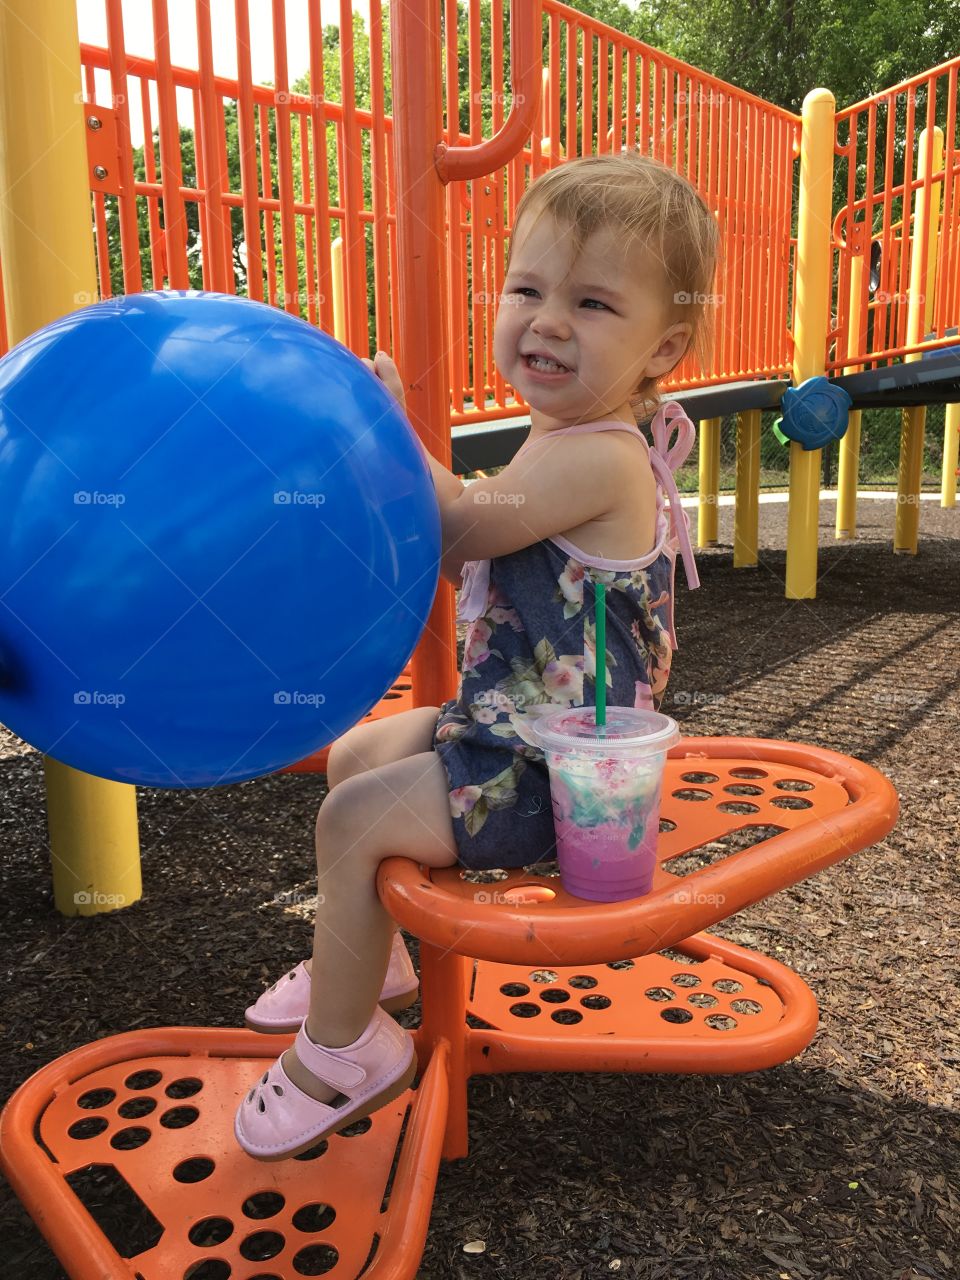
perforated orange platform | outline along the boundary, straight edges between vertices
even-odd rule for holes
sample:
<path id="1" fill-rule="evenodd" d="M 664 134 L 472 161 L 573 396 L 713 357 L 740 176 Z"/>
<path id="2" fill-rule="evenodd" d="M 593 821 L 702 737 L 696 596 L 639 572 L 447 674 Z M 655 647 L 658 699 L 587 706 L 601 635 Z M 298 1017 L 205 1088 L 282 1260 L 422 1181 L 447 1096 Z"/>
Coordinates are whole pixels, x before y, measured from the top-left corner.
<path id="1" fill-rule="evenodd" d="M 430 869 L 393 858 L 379 868 L 379 891 L 395 919 L 420 938 L 422 1024 L 415 1034 L 421 1076 L 417 1087 L 346 1135 L 336 1135 L 308 1158 L 261 1165 L 239 1150 L 232 1135 L 233 1115 L 245 1086 L 293 1039 L 211 1029 L 176 1028 L 141 1031 L 85 1045 L 39 1071 L 18 1090 L 0 1116 L 0 1160 L 8 1178 L 70 1275 L 78 1280 L 289 1280 L 302 1275 L 408 1280 L 418 1273 L 439 1161 L 467 1155 L 467 1083 L 472 1075 L 519 1071 L 730 1072 L 768 1067 L 799 1053 L 816 1031 L 817 1004 L 805 983 L 781 964 L 699 930 L 881 839 L 897 821 L 898 797 L 886 778 L 860 761 L 800 744 L 735 738 L 683 740 L 666 764 L 657 875 L 649 896 L 620 903 L 587 902 L 564 893 L 552 866 L 492 874 Z"/>

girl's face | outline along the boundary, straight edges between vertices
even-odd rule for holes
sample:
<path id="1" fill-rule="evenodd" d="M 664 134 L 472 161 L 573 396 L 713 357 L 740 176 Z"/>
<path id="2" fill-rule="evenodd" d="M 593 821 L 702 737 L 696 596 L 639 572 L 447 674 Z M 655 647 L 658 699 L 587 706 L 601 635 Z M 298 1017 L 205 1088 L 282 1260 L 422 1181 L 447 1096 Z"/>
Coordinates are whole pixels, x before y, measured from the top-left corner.
<path id="1" fill-rule="evenodd" d="M 655 258 L 634 247 L 630 253 L 613 232 L 603 228 L 591 235 L 574 265 L 570 230 L 545 212 L 532 223 L 527 215 L 514 243 L 494 330 L 494 359 L 501 374 L 530 406 L 534 433 L 606 418 L 636 424 L 629 400 L 644 380 L 667 372 L 682 358 L 692 326 L 684 323 L 666 328 L 663 273 Z M 530 361 L 536 351 L 562 366 L 562 370 Z"/>

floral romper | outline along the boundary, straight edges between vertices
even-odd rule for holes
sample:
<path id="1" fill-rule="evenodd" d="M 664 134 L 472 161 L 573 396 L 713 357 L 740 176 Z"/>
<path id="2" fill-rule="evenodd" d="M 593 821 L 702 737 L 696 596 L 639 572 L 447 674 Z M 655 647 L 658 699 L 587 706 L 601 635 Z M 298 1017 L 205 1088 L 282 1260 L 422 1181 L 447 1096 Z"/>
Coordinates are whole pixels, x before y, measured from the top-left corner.
<path id="1" fill-rule="evenodd" d="M 590 556 L 559 534 L 504 556 L 465 563 L 457 620 L 469 622 L 458 694 L 440 709 L 433 743 L 448 775 L 451 813 L 460 864 L 474 870 L 529 866 L 555 857 L 555 829 L 544 751 L 524 737 L 524 721 L 550 710 L 595 704 L 596 582 L 606 586 L 606 705 L 656 709 L 663 699 L 676 640 L 672 618 L 676 553 L 681 551 L 689 589 L 699 585 L 688 529 L 672 476 L 694 444 L 695 428 L 676 401 L 662 405 L 649 425 L 655 443 L 652 448 L 636 426 L 605 420 L 562 429 L 550 435 L 619 430 L 635 432 L 645 445 L 657 482 L 656 544 L 647 555 L 629 562 Z M 543 438 L 525 442 L 520 451 L 539 445 Z M 675 425 L 679 436 L 671 449 L 667 447 Z M 664 511 L 664 488 L 669 500 L 669 522 Z"/>

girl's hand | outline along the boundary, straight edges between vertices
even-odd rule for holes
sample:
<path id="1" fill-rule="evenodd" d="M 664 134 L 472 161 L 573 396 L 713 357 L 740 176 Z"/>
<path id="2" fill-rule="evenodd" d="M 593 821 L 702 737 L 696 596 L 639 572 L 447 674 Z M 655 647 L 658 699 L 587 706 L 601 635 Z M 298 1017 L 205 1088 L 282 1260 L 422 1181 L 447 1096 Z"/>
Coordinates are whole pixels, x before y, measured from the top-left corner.
<path id="1" fill-rule="evenodd" d="M 386 388 L 398 402 L 402 410 L 405 408 L 405 397 L 402 382 L 396 364 L 386 352 L 378 351 L 373 360 L 362 358 L 362 362 L 383 382 Z"/>

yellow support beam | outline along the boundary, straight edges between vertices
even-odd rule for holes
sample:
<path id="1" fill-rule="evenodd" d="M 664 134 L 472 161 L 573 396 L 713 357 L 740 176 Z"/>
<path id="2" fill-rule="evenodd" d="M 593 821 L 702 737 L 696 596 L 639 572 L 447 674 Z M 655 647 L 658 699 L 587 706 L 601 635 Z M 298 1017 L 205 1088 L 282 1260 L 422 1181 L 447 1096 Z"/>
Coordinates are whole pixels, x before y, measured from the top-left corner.
<path id="1" fill-rule="evenodd" d="M 0 252 L 4 265 L 4 300 L 11 346 L 45 325 L 97 298 L 97 290 L 75 0 L 4 0 L 0 7 Z M 94 778 L 44 756 L 55 904 L 64 915 L 90 914 L 129 905 L 142 896 L 135 787 Z"/>
<path id="2" fill-rule="evenodd" d="M 911 253 L 907 333 L 907 345 L 913 345 L 923 340 L 932 320 L 938 249 L 942 181 L 930 182 L 929 193 L 922 185 L 917 189 Z M 920 495 L 926 415 L 926 405 L 917 405 L 902 410 L 897 503 L 895 522 L 894 554 L 916 554 L 918 545 Z M 943 169 L 943 131 L 934 127 L 930 159 L 931 170 L 927 168 L 928 129 L 922 130 L 918 143 L 917 180 L 922 184 L 931 173 Z M 921 240 L 924 227 L 928 251 L 926 264 L 921 259 Z M 922 358 L 921 353 L 915 352 L 905 356 L 905 363 Z"/>
<path id="3" fill-rule="evenodd" d="M 718 542 L 718 510 L 721 418 L 704 419 L 700 424 L 699 459 L 698 547 L 703 548 L 716 546 Z"/>
<path id="4" fill-rule="evenodd" d="M 756 567 L 758 560 L 759 491 L 761 414 L 759 409 L 740 411 L 737 416 L 736 466 L 736 492 L 734 522 L 734 546 L 733 559 L 734 567 Z"/>
<path id="5" fill-rule="evenodd" d="M 825 354 L 831 292 L 831 214 L 835 127 L 835 98 L 827 89 L 818 88 L 806 95 L 801 112 L 800 185 L 799 194 L 793 377 L 795 387 L 825 372 Z M 807 451 L 791 440 L 786 572 L 786 598 L 814 598 L 816 594 L 821 450 Z"/>
<path id="6" fill-rule="evenodd" d="M 946 406 L 944 437 L 941 496 L 941 507 L 954 507 L 956 502 L 957 482 L 957 470 L 960 463 L 960 404 L 954 403 Z"/>
<path id="7" fill-rule="evenodd" d="M 848 428 L 840 442 L 838 477 L 838 490 L 835 532 L 836 539 L 853 539 L 856 533 L 857 497 L 860 451 L 861 410 L 850 410 L 848 418 Z M 847 355 L 857 351 L 860 338 L 860 312 L 859 305 L 865 257 L 861 254 L 850 259 L 850 281 Z M 846 368 L 847 373 L 856 372 L 856 366 Z M 869 237 L 864 252 L 869 254 Z"/>

